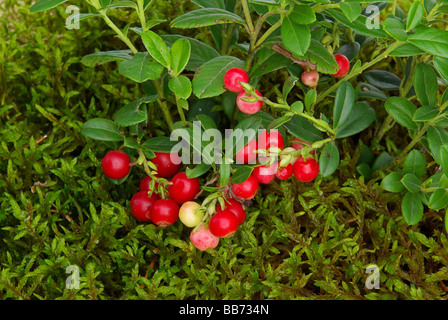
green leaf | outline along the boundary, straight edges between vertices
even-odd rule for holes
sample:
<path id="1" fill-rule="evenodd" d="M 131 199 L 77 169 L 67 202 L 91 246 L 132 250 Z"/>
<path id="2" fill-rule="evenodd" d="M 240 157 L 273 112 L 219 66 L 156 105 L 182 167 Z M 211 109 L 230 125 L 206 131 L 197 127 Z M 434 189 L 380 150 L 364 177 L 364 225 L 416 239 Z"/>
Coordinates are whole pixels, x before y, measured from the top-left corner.
<path id="1" fill-rule="evenodd" d="M 298 115 L 294 115 L 291 120 L 284 124 L 291 134 L 298 138 L 307 142 L 313 142 L 317 141 L 322 140 L 322 133 L 317 129 L 314 126 L 310 121 Z"/>
<path id="2" fill-rule="evenodd" d="M 434 159 L 438 164 L 441 164 L 440 151 L 442 145 L 448 144 L 448 132 L 442 128 L 431 126 L 430 126 L 427 131 L 427 136 L 428 144 L 430 152 Z"/>
<path id="3" fill-rule="evenodd" d="M 353 106 L 352 110 L 348 116 L 344 121 L 339 123 L 336 129 L 336 138 L 342 138 L 353 135 L 362 131 L 371 125 L 375 118 L 376 114 L 375 110 L 366 102 L 362 101 L 363 102 L 358 102 Z"/>
<path id="4" fill-rule="evenodd" d="M 308 90 L 305 96 L 305 108 L 310 111 L 311 105 L 315 103 L 317 99 L 317 93 L 316 89 L 312 89 Z"/>
<path id="5" fill-rule="evenodd" d="M 311 33 L 309 27 L 306 25 L 298 24 L 292 20 L 289 16 L 284 18 L 281 28 L 281 37 L 285 48 L 297 56 L 301 56 L 305 54 L 308 49 L 310 45 L 311 39 Z"/>
<path id="6" fill-rule="evenodd" d="M 409 31 L 413 29 L 419 24 L 423 17 L 424 12 L 424 8 L 421 2 L 419 1 L 415 1 L 409 10 L 407 17 L 406 27 L 406 31 Z"/>
<path id="7" fill-rule="evenodd" d="M 420 63 L 415 67 L 414 78 L 414 87 L 418 98 L 422 105 L 436 105 L 436 94 L 438 90 L 437 76 L 433 68 L 428 65 L 424 63 Z"/>
<path id="8" fill-rule="evenodd" d="M 388 90 L 396 90 L 400 88 L 401 82 L 401 78 L 394 74 L 388 71 L 384 70 L 370 70 L 363 73 L 363 76 L 366 81 L 371 84 L 378 88 Z"/>
<path id="9" fill-rule="evenodd" d="M 433 106 L 421 106 L 423 107 L 418 108 L 414 114 L 413 117 L 413 121 L 420 122 L 425 122 L 430 120 L 436 117 L 439 113 L 439 111 L 437 107 Z"/>
<path id="10" fill-rule="evenodd" d="M 328 9 L 324 11 L 331 15 L 335 19 L 350 29 L 354 30 L 358 34 L 369 37 L 384 38 L 388 37 L 387 33 L 383 31 L 380 24 L 380 28 L 369 28 L 369 22 L 367 17 L 361 14 L 355 21 L 351 22 L 344 14 L 341 10 L 337 9 Z"/>
<path id="11" fill-rule="evenodd" d="M 231 181 L 236 184 L 241 183 L 247 180 L 251 174 L 254 168 L 249 166 L 242 166 L 238 168 L 237 168 L 232 176 Z"/>
<path id="12" fill-rule="evenodd" d="M 438 189 L 432 193 L 429 199 L 429 208 L 438 211 L 448 206 L 448 193 L 446 189 L 444 188 L 440 188 L 442 189 Z"/>
<path id="13" fill-rule="evenodd" d="M 51 9 L 67 1 L 68 0 L 39 0 L 31 6 L 30 11 L 32 13 L 34 13 Z"/>
<path id="14" fill-rule="evenodd" d="M 157 99 L 157 95 L 153 95 L 155 96 L 151 96 L 136 100 L 122 107 L 115 113 L 114 118 L 115 123 L 121 126 L 129 126 L 137 124 L 143 122 L 147 120 L 147 109 L 145 106 L 141 107 L 141 105 L 145 103 L 154 101 Z"/>
<path id="15" fill-rule="evenodd" d="M 352 22 L 356 20 L 360 15 L 362 10 L 361 5 L 358 3 L 352 3 L 344 2 L 340 2 L 340 8 L 350 22 Z"/>
<path id="16" fill-rule="evenodd" d="M 108 119 L 99 118 L 95 118 L 85 122 L 81 130 L 81 132 L 83 135 L 96 140 L 111 141 L 124 141 L 124 136 L 120 133 L 118 125 L 112 121 Z"/>
<path id="17" fill-rule="evenodd" d="M 230 179 L 231 171 L 231 165 L 225 161 L 223 160 L 221 165 L 220 166 L 220 186 L 226 186 L 228 183 Z"/>
<path id="18" fill-rule="evenodd" d="M 399 172 L 393 172 L 389 174 L 382 180 L 381 184 L 381 188 L 382 188 L 387 191 L 392 192 L 400 192 L 404 190 L 405 188 L 401 181 L 402 177 L 403 179 L 403 174 Z"/>
<path id="19" fill-rule="evenodd" d="M 162 137 L 157 137 L 151 138 L 142 143 L 142 148 L 155 152 L 157 152 L 170 153 L 175 145 L 178 144 L 178 141 L 173 141 L 168 137 L 160 136 Z"/>
<path id="20" fill-rule="evenodd" d="M 405 31 L 405 29 L 400 19 L 396 18 L 392 16 L 388 16 L 384 21 L 383 23 L 384 27 L 384 30 L 392 37 L 397 40 L 402 41 L 406 41 L 407 39 L 407 35 Z"/>
<path id="21" fill-rule="evenodd" d="M 187 99 L 191 96 L 192 88 L 190 80 L 185 76 L 180 76 L 176 78 L 170 78 L 168 84 L 169 89 L 179 97 L 183 99 Z"/>
<path id="22" fill-rule="evenodd" d="M 423 50 L 431 54 L 442 57 L 448 58 L 448 31 L 443 30 L 424 26 L 420 25 L 415 28 L 416 32 L 408 37 L 408 41 Z"/>
<path id="23" fill-rule="evenodd" d="M 393 50 L 389 55 L 392 56 L 415 56 L 424 53 L 425 51 L 414 45 L 410 43 L 404 43 Z"/>
<path id="24" fill-rule="evenodd" d="M 182 71 L 183 71 L 188 63 L 190 56 L 191 50 L 191 46 L 189 41 L 182 38 L 177 39 L 172 45 L 170 49 L 171 59 L 171 69 L 177 77 Z"/>
<path id="25" fill-rule="evenodd" d="M 394 159 L 388 152 L 384 151 L 383 151 L 376 157 L 372 165 L 372 172 L 373 172 L 389 165 Z"/>
<path id="26" fill-rule="evenodd" d="M 199 6 L 205 8 L 219 8 L 224 9 L 225 7 L 225 5 L 224 0 L 193 0 L 191 1 L 195 3 Z"/>
<path id="27" fill-rule="evenodd" d="M 148 30 L 141 34 L 142 41 L 145 47 L 151 56 L 158 62 L 165 67 L 169 68 L 171 64 L 171 56 L 169 51 L 165 43 L 162 38 L 151 30 Z"/>
<path id="28" fill-rule="evenodd" d="M 97 52 L 83 56 L 81 60 L 81 63 L 88 67 L 93 67 L 109 62 L 114 61 L 129 60 L 133 58 L 129 53 L 131 53 L 131 50 L 114 50 L 112 51 L 103 51 Z"/>
<path id="29" fill-rule="evenodd" d="M 435 67 L 440 74 L 444 79 L 448 81 L 448 58 L 444 58 L 436 56 L 433 59 L 433 63 Z"/>
<path id="30" fill-rule="evenodd" d="M 312 23 L 316 20 L 316 16 L 312 8 L 308 5 L 295 5 L 292 11 L 288 16 L 288 18 L 292 21 L 297 24 L 303 24 L 303 25 Z"/>
<path id="31" fill-rule="evenodd" d="M 356 93 L 351 83 L 347 81 L 343 81 L 337 89 L 336 94 L 333 111 L 333 127 L 337 128 L 339 124 L 345 121 L 349 116 L 354 105 L 356 97 Z"/>
<path id="32" fill-rule="evenodd" d="M 163 70 L 163 66 L 156 62 L 151 60 L 151 56 L 145 52 L 143 53 L 137 53 L 129 60 L 122 61 L 119 65 L 119 72 L 130 79 L 139 83 L 145 82 L 147 80 L 155 80 L 159 78 Z"/>
<path id="33" fill-rule="evenodd" d="M 229 56 L 219 56 L 203 64 L 197 71 L 193 79 L 193 92 L 199 99 L 217 96 L 225 92 L 225 89 L 223 85 L 225 72 L 233 67 L 244 68 L 245 66 L 244 62 L 235 57 Z"/>
<path id="34" fill-rule="evenodd" d="M 137 9 L 137 5 L 136 3 L 132 1 L 123 0 L 121 1 L 116 1 L 106 6 L 103 6 L 100 10 L 112 9 L 114 8 L 127 7 Z"/>
<path id="35" fill-rule="evenodd" d="M 177 40 L 182 39 L 187 40 L 190 44 L 190 57 L 186 66 L 185 65 L 185 69 L 195 71 L 203 64 L 208 61 L 220 55 L 215 49 L 208 45 L 203 42 L 196 39 L 179 35 L 173 34 L 168 34 L 166 35 L 161 35 L 162 39 L 166 42 L 167 46 L 172 46 Z"/>
<path id="36" fill-rule="evenodd" d="M 417 124 L 413 120 L 413 116 L 416 111 L 416 106 L 409 101 L 403 98 L 399 97 L 393 97 L 388 98 L 385 104 L 385 109 L 394 119 L 396 121 L 403 126 L 410 129 L 417 129 Z"/>
<path id="37" fill-rule="evenodd" d="M 440 148 L 440 152 L 439 150 L 440 156 L 440 163 L 442 167 L 443 172 L 447 175 L 448 175 L 448 144 L 443 144 Z"/>
<path id="38" fill-rule="evenodd" d="M 190 168 L 186 168 L 186 174 L 188 178 L 196 178 L 208 172 L 212 167 L 211 165 L 203 163 L 201 163 L 197 165 L 192 169 Z"/>
<path id="39" fill-rule="evenodd" d="M 401 180 L 402 183 L 407 190 L 412 193 L 416 193 L 420 191 L 421 186 L 421 182 L 418 177 L 414 174 L 410 173 L 406 173 Z"/>
<path id="40" fill-rule="evenodd" d="M 339 151 L 335 144 L 332 143 L 328 143 L 321 152 L 319 160 L 319 165 L 320 173 L 323 177 L 327 177 L 331 175 L 335 172 L 339 165 L 340 159 Z"/>
<path id="41" fill-rule="evenodd" d="M 420 221 L 423 216 L 423 212 L 424 210 L 422 202 L 419 197 L 409 192 L 404 195 L 404 197 L 401 204 L 402 212 L 405 222 L 411 225 L 415 225 Z"/>
<path id="42" fill-rule="evenodd" d="M 251 77 L 257 77 L 288 66 L 294 63 L 289 59 L 271 49 L 266 47 L 262 47 L 261 49 L 257 50 L 254 56 L 254 62 L 249 72 Z"/>
<path id="43" fill-rule="evenodd" d="M 419 178 L 421 178 L 425 172 L 426 170 L 426 160 L 424 156 L 420 151 L 416 150 L 412 150 L 407 156 L 403 164 L 403 173 L 405 174 L 409 173 L 413 174 Z"/>
<path id="44" fill-rule="evenodd" d="M 309 47 L 307 51 L 303 56 L 298 58 L 304 60 L 308 60 L 317 66 L 317 71 L 322 73 L 331 74 L 336 73 L 338 69 L 338 65 L 335 59 L 333 54 L 332 54 L 318 41 L 311 39 Z"/>
<path id="45" fill-rule="evenodd" d="M 219 24 L 234 23 L 245 25 L 245 20 L 232 12 L 223 9 L 215 8 L 202 8 L 200 9 L 192 10 L 172 20 L 171 27 L 178 28 L 197 28 L 206 26 L 210 26 Z"/>

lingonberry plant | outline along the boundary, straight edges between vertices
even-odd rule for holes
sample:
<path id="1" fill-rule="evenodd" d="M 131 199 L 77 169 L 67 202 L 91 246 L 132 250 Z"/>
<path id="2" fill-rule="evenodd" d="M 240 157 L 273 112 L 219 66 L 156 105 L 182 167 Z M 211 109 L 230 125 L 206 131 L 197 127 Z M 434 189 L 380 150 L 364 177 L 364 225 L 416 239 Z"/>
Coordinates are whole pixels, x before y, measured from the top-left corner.
<path id="1" fill-rule="evenodd" d="M 448 81 L 448 31 L 436 27 L 446 11 L 446 0 L 414 1 L 406 13 L 397 2 L 350 1 L 248 0 L 191 0 L 199 7 L 170 21 L 170 27 L 182 34 L 157 34 L 156 26 L 167 21 L 151 18 L 151 0 L 123 1 L 87 0 L 93 10 L 78 19 L 102 18 L 129 49 L 90 53 L 81 59 L 88 68 L 115 60 L 120 74 L 141 85 L 140 97 L 117 110 L 111 119 L 95 118 L 85 122 L 81 131 L 85 136 L 110 143 L 121 156 L 119 161 L 103 161 L 104 173 L 116 183 L 125 183 L 129 178 L 129 167 L 137 166 L 147 178 L 143 192 L 159 197 L 152 204 L 138 205 L 150 207 L 147 213 L 137 212 L 136 217 L 165 227 L 175 222 L 179 216 L 179 206 L 194 201 L 198 204 L 188 208 L 181 207 L 181 221 L 193 229 L 189 238 L 199 250 L 216 247 L 219 238 L 233 235 L 244 218 L 227 208 L 226 201 L 238 201 L 244 209 L 266 184 L 287 180 L 293 175 L 299 183 L 312 183 L 317 179 L 327 179 L 338 170 L 341 154 L 356 162 L 357 173 L 368 179 L 382 179 L 381 186 L 388 191 L 403 193 L 402 209 L 404 220 L 411 225 L 418 223 L 424 214 L 424 205 L 437 211 L 448 207 L 448 136 L 447 129 L 448 91 L 443 89 Z M 135 11 L 138 21 L 119 27 L 108 14 L 125 6 Z M 384 136 L 397 123 L 409 138 L 408 146 L 396 146 Z M 198 28 L 209 28 L 213 45 L 186 35 Z M 39 0 L 31 9 L 35 12 L 49 9 L 65 1 Z M 266 86 L 264 79 L 272 73 L 280 74 L 284 81 L 273 86 Z M 399 75 L 380 69 L 382 64 L 394 64 L 401 71 Z M 233 128 L 231 133 L 211 143 L 211 135 Z M 347 139 L 358 142 L 356 150 L 341 149 Z M 131 157 L 132 163 L 123 156 L 123 151 Z M 378 23 L 380 13 L 383 17 L 382 23 Z"/>

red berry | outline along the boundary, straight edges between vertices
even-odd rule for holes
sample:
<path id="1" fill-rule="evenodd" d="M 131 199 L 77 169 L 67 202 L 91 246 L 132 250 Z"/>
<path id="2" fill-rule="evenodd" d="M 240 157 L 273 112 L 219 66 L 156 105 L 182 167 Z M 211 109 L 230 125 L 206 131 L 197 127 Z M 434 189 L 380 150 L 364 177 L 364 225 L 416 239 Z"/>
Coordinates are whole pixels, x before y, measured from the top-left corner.
<path id="1" fill-rule="evenodd" d="M 249 78 L 245 70 L 240 68 L 231 68 L 225 73 L 224 78 L 224 85 L 227 90 L 234 92 L 241 92 L 245 89 L 241 86 L 240 82 L 248 83 L 249 82 Z"/>
<path id="2" fill-rule="evenodd" d="M 289 179 L 292 175 L 294 170 L 293 171 L 293 166 L 290 162 L 289 164 L 283 167 L 279 167 L 276 173 L 276 177 L 280 179 L 281 180 L 285 180 Z"/>
<path id="3" fill-rule="evenodd" d="M 185 172 L 180 172 L 175 175 L 171 181 L 171 185 L 169 187 L 169 192 L 170 198 L 177 202 L 180 205 L 186 202 L 194 199 L 200 189 L 200 184 L 198 178 L 188 178 Z"/>
<path id="4" fill-rule="evenodd" d="M 212 234 L 219 238 L 227 238 L 233 236 L 237 229 L 239 224 L 237 218 L 233 212 L 227 210 L 223 210 L 222 212 L 216 213 L 210 218 L 209 225 L 209 229 Z"/>
<path id="5" fill-rule="evenodd" d="M 224 210 L 230 211 L 234 213 L 237 218 L 239 224 L 243 223 L 246 217 L 246 212 L 241 203 L 236 200 L 237 199 L 230 198 L 225 200 L 225 206 L 223 210 L 220 205 L 216 205 L 216 213 L 220 212 Z"/>
<path id="6" fill-rule="evenodd" d="M 169 178 L 176 174 L 180 169 L 182 164 L 180 156 L 176 153 L 167 153 L 155 152 L 155 157 L 150 160 L 155 164 L 157 168 L 157 172 L 158 176 L 165 178 Z"/>
<path id="7" fill-rule="evenodd" d="M 283 149 L 284 145 L 284 141 L 283 137 L 279 131 L 275 129 L 269 131 L 265 130 L 260 133 L 257 140 L 258 148 L 259 149 L 263 149 L 267 150 L 270 148 L 276 147 L 282 149 Z"/>
<path id="8" fill-rule="evenodd" d="M 212 249 L 216 247 L 217 246 L 219 242 L 219 238 L 213 235 L 205 224 L 201 224 L 198 228 L 193 229 L 191 233 L 190 234 L 190 240 L 195 247 L 199 250 L 204 251 L 208 249 Z"/>
<path id="9" fill-rule="evenodd" d="M 300 181 L 303 182 L 308 182 L 313 180 L 318 176 L 319 172 L 319 166 L 317 162 L 314 158 L 308 158 L 304 161 L 303 157 L 299 157 L 297 161 L 294 164 L 293 168 L 294 172 L 293 172 L 295 177 Z"/>
<path id="10" fill-rule="evenodd" d="M 304 144 L 306 144 L 310 146 L 312 145 L 312 142 L 307 142 L 300 139 L 296 137 L 295 137 L 292 142 L 292 147 L 297 150 L 300 150 L 304 148 Z M 312 150 L 308 153 L 312 154 L 316 151 L 314 150 Z"/>
<path id="11" fill-rule="evenodd" d="M 146 191 L 140 191 L 133 195 L 130 201 L 130 210 L 137 220 L 142 221 L 151 221 L 150 214 L 151 209 L 155 201 L 159 199 L 158 195 L 153 192 L 150 197 Z"/>
<path id="12" fill-rule="evenodd" d="M 258 182 L 264 184 L 268 184 L 274 180 L 278 167 L 278 162 L 275 162 L 269 166 L 262 165 L 254 168 L 252 175 L 257 178 Z"/>
<path id="13" fill-rule="evenodd" d="M 150 183 L 152 180 L 150 176 L 145 176 L 140 182 L 139 187 L 141 192 L 142 191 L 147 191 L 145 192 L 152 191 L 157 191 L 158 187 L 158 183 L 156 181 L 154 185 L 154 190 L 151 190 L 150 187 Z"/>
<path id="14" fill-rule="evenodd" d="M 116 151 L 111 151 L 106 154 L 101 161 L 102 170 L 106 176 L 112 179 L 121 179 L 125 177 L 129 174 L 130 170 L 130 160 L 129 156 L 125 153 L 121 151 L 115 150 Z"/>
<path id="15" fill-rule="evenodd" d="M 313 71 L 306 72 L 306 71 L 302 73 L 301 78 L 302 82 L 306 85 L 312 89 L 317 87 L 318 82 L 319 78 L 319 74 L 317 71 L 313 70 Z"/>
<path id="16" fill-rule="evenodd" d="M 257 151 L 257 143 L 255 139 L 252 139 L 246 146 L 236 153 L 235 158 L 237 163 L 241 164 L 242 163 L 249 163 L 254 162 L 257 156 L 256 149 Z"/>
<path id="17" fill-rule="evenodd" d="M 150 217 L 152 222 L 161 227 L 165 227 L 170 225 L 174 223 L 178 219 L 179 215 L 179 206 L 174 200 L 168 199 L 159 199 L 154 202 L 150 211 Z"/>
<path id="18" fill-rule="evenodd" d="M 241 183 L 236 184 L 232 184 L 232 190 L 235 195 L 235 196 L 240 197 L 247 200 L 252 199 L 257 193 L 259 188 L 259 184 L 257 178 L 256 178 L 252 175 L 250 175 L 248 179 L 245 181 Z"/>
<path id="19" fill-rule="evenodd" d="M 341 77 L 345 76 L 348 72 L 350 68 L 350 63 L 347 57 L 341 54 L 335 54 L 334 56 L 339 67 L 338 71 L 334 74 L 332 75 L 335 77 Z"/>
<path id="20" fill-rule="evenodd" d="M 244 91 L 240 93 L 239 93 L 237 97 L 236 102 L 237 106 L 241 112 L 248 114 L 254 114 L 258 112 L 261 108 L 263 104 L 263 101 L 259 100 L 252 102 L 243 101 L 241 98 L 243 97 L 246 98 L 254 98 L 252 95 L 248 94 Z M 255 88 L 255 93 L 261 97 L 261 93 L 256 89 Z"/>

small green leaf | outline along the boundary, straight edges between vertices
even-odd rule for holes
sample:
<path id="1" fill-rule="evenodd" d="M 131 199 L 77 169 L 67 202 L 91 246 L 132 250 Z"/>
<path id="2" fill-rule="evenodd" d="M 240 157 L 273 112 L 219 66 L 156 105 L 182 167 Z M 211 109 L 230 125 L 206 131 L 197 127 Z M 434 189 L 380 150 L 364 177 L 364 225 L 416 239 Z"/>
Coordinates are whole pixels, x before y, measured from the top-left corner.
<path id="1" fill-rule="evenodd" d="M 433 192 L 430 198 L 429 199 L 429 208 L 438 211 L 444 208 L 448 205 L 448 193 L 446 189 L 444 188 L 440 188 Z"/>
<path id="2" fill-rule="evenodd" d="M 196 178 L 208 172 L 212 167 L 211 165 L 203 163 L 201 163 L 197 165 L 192 169 L 190 168 L 186 168 L 186 174 L 188 178 Z"/>
<path id="3" fill-rule="evenodd" d="M 119 72 L 130 79 L 139 83 L 145 82 L 147 80 L 154 80 L 158 79 L 161 75 L 163 68 L 160 64 L 154 61 L 151 61 L 150 55 L 147 53 L 137 53 L 129 60 L 122 61 L 119 65 Z"/>
<path id="4" fill-rule="evenodd" d="M 328 143 L 321 152 L 319 160 L 319 166 L 320 172 L 323 177 L 327 177 L 331 175 L 335 172 L 339 165 L 340 159 L 339 151 L 335 144 L 331 143 Z"/>
<path id="5" fill-rule="evenodd" d="M 288 16 L 283 20 L 281 28 L 281 36 L 283 44 L 287 50 L 291 51 L 294 55 L 300 56 L 304 55 L 308 49 L 310 45 L 311 39 L 311 33 L 308 25 L 298 24 L 294 21 Z"/>
<path id="6" fill-rule="evenodd" d="M 433 61 L 435 67 L 440 74 L 444 79 L 448 81 L 448 58 L 444 58 L 436 56 L 434 56 Z"/>
<path id="7" fill-rule="evenodd" d="M 112 121 L 108 119 L 99 118 L 95 118 L 85 122 L 81 130 L 82 134 L 93 139 L 107 141 L 123 141 L 124 137 L 120 132 L 117 124 Z"/>
<path id="8" fill-rule="evenodd" d="M 401 78 L 391 72 L 384 70 L 380 70 L 376 69 L 374 70 L 370 70 L 363 73 L 363 78 L 364 76 L 365 81 L 373 85 L 378 88 L 386 90 L 399 90 L 401 83 Z"/>
<path id="9" fill-rule="evenodd" d="M 34 13 L 51 9 L 67 1 L 68 0 L 39 0 L 31 6 L 30 11 L 32 13 Z"/>
<path id="10" fill-rule="evenodd" d="M 372 124 L 376 116 L 375 110 L 366 101 L 356 102 L 347 118 L 342 122 L 339 123 L 336 129 L 336 138 L 342 138 L 350 136 L 360 132 L 364 130 Z"/>
<path id="11" fill-rule="evenodd" d="M 151 56 L 158 62 L 165 67 L 169 68 L 171 64 L 171 56 L 168 48 L 162 38 L 151 30 L 148 30 L 141 34 L 142 41 L 145 47 Z"/>
<path id="12" fill-rule="evenodd" d="M 288 16 L 290 20 L 297 24 L 303 24 L 303 25 L 312 23 L 316 20 L 316 16 L 312 8 L 308 5 L 295 5 L 292 11 Z"/>
<path id="13" fill-rule="evenodd" d="M 415 225 L 422 219 L 424 210 L 422 202 L 419 197 L 412 193 L 407 192 L 404 197 L 401 204 L 402 212 L 404 219 L 409 225 Z"/>
<path id="14" fill-rule="evenodd" d="M 254 168 L 249 166 L 242 166 L 235 170 L 235 171 L 231 178 L 231 182 L 236 184 L 241 183 L 247 180 L 251 174 Z"/>
<path id="15" fill-rule="evenodd" d="M 442 57 L 448 58 L 448 31 L 440 29 L 433 28 L 421 25 L 420 25 L 415 28 L 416 32 L 408 37 L 408 41 L 423 50 L 431 54 Z"/>
<path id="16" fill-rule="evenodd" d="M 231 172 L 231 167 L 230 163 L 226 163 L 223 159 L 221 166 L 220 164 L 220 186 L 226 186 L 228 183 L 230 178 Z"/>
<path id="17" fill-rule="evenodd" d="M 437 96 L 438 86 L 437 77 L 436 73 L 433 68 L 428 65 L 424 63 L 420 63 L 415 67 L 414 78 L 414 87 L 418 98 L 422 105 L 435 105 Z"/>
<path id="18" fill-rule="evenodd" d="M 170 78 L 168 85 L 169 89 L 179 97 L 183 99 L 187 99 L 190 97 L 192 90 L 191 82 L 190 81 L 186 76 L 180 76 L 176 78 Z"/>
<path id="19" fill-rule="evenodd" d="M 362 10 L 361 6 L 362 5 L 358 3 L 340 2 L 340 8 L 350 22 L 352 22 L 356 20 L 360 15 Z"/>
<path id="20" fill-rule="evenodd" d="M 448 175 L 448 144 L 443 144 L 440 148 L 440 161 L 442 168 L 443 172 L 447 175 Z"/>
<path id="21" fill-rule="evenodd" d="M 383 23 L 384 27 L 384 30 L 392 37 L 397 40 L 402 41 L 406 41 L 407 39 L 407 35 L 406 33 L 403 25 L 399 19 L 392 16 L 388 16 L 384 21 Z"/>
<path id="22" fill-rule="evenodd" d="M 437 107 L 433 106 L 421 106 L 423 107 L 418 108 L 414 114 L 413 117 L 413 121 L 420 122 L 425 122 L 430 120 L 436 117 L 439 113 L 439 111 Z"/>
<path id="23" fill-rule="evenodd" d="M 405 188 L 401 181 L 402 177 L 403 179 L 403 174 L 399 172 L 393 172 L 389 174 L 382 180 L 381 185 L 381 187 L 385 190 L 391 192 L 400 192 L 404 190 Z"/>
<path id="24" fill-rule="evenodd" d="M 157 137 L 151 138 L 145 141 L 142 145 L 143 148 L 155 152 L 159 152 L 170 153 L 175 145 L 178 144 L 178 141 L 173 141 L 168 137 L 160 136 L 162 137 Z"/>
<path id="25" fill-rule="evenodd" d="M 200 9 L 192 10 L 172 20 L 171 27 L 178 28 L 196 28 L 221 24 L 232 23 L 237 23 L 245 26 L 245 20 L 238 15 L 226 10 L 217 8 L 202 8 Z"/>
<path id="26" fill-rule="evenodd" d="M 191 51 L 191 46 L 189 41 L 182 38 L 177 39 L 172 45 L 170 49 L 171 59 L 171 69 L 177 77 L 182 71 L 183 71 L 188 63 L 190 57 Z"/>
<path id="27" fill-rule="evenodd" d="M 410 173 L 408 173 L 404 175 L 404 176 L 401 180 L 402 183 L 407 190 L 412 193 L 416 193 L 420 191 L 421 186 L 421 182 L 418 177 L 414 174 Z"/>
<path id="28" fill-rule="evenodd" d="M 448 133 L 445 129 L 437 127 L 431 126 L 428 129 L 427 133 L 427 137 L 429 149 L 431 154 L 436 162 L 436 163 L 441 164 L 440 150 L 442 146 L 443 145 L 448 144 Z"/>
<path id="29" fill-rule="evenodd" d="M 420 151 L 416 150 L 412 150 L 407 156 L 403 164 L 403 173 L 405 174 L 410 173 L 415 175 L 420 178 L 422 177 L 426 170 L 426 160 L 424 156 Z"/>
<path id="30" fill-rule="evenodd" d="M 333 113 L 333 125 L 336 129 L 339 124 L 345 121 L 349 116 L 354 105 L 356 97 L 356 93 L 351 83 L 347 81 L 343 81 L 338 88 L 336 92 L 336 96 L 334 104 Z"/>
<path id="31" fill-rule="evenodd" d="M 406 31 L 409 31 L 413 29 L 419 24 L 423 17 L 424 12 L 424 8 L 421 2 L 419 1 L 415 1 L 410 8 L 407 16 Z"/>
<path id="32" fill-rule="evenodd" d="M 392 96 L 388 98 L 385 104 L 385 109 L 394 119 L 396 121 L 403 126 L 410 129 L 417 129 L 417 124 L 413 120 L 413 116 L 417 109 L 414 104 L 404 98 Z"/>

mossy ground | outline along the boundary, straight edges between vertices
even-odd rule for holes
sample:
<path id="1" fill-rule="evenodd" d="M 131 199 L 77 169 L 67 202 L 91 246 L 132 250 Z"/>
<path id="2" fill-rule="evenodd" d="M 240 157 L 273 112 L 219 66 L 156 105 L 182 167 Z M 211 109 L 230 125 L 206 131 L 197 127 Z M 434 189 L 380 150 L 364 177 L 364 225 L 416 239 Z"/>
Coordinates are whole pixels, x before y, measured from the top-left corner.
<path id="1" fill-rule="evenodd" d="M 178 223 L 164 230 L 150 224 L 138 223 L 130 214 L 129 201 L 145 172 L 135 169 L 124 184 L 116 185 L 102 175 L 99 162 L 103 154 L 115 145 L 96 142 L 81 136 L 80 130 L 84 122 L 96 116 L 110 117 L 119 106 L 140 97 L 142 88 L 119 75 L 115 63 L 89 69 L 80 63 L 81 57 L 96 50 L 119 49 L 124 47 L 100 21 L 82 22 L 85 28 L 70 31 L 65 28 L 65 10 L 63 6 L 39 15 L 29 15 L 29 3 L 20 6 L 16 0 L 7 0 L 0 5 L 0 70 L 0 298 L 5 299 L 326 299 L 444 299 L 448 284 L 448 242 L 440 213 L 428 210 L 419 224 L 411 227 L 402 219 L 399 195 L 386 192 L 379 187 L 380 171 L 367 181 L 356 172 L 357 146 L 361 141 L 369 144 L 374 125 L 355 140 L 341 142 L 341 164 L 337 172 L 331 177 L 304 184 L 291 180 L 266 186 L 249 205 L 246 221 L 232 238 L 222 240 L 216 251 L 198 252 L 188 241 L 189 230 Z M 66 289 L 66 267 L 78 266 L 80 273 L 80 289 Z M 371 264 L 378 265 L 381 279 L 379 289 L 368 289 L 366 267 Z M 387 146 L 402 146 L 405 142 L 398 126 L 388 133 Z M 152 135 L 165 128 L 155 104 L 150 111 L 154 122 Z M 177 6 L 159 5 L 156 15 L 169 19 L 177 14 L 173 9 Z M 276 81 L 271 75 L 263 81 Z M 378 105 L 379 118 L 384 114 Z"/>

